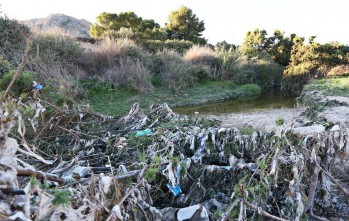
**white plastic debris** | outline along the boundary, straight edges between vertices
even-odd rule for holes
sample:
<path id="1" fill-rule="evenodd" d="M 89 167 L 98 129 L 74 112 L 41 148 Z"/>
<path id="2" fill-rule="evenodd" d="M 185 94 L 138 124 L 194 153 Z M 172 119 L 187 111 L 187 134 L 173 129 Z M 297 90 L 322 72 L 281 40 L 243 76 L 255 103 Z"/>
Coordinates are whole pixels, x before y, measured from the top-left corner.
<path id="1" fill-rule="evenodd" d="M 121 213 L 121 209 L 119 205 L 115 205 L 112 209 L 111 214 L 109 216 L 106 221 L 113 220 L 115 220 L 115 217 L 119 219 L 119 220 L 123 220 L 123 217 Z"/>
<path id="2" fill-rule="evenodd" d="M 201 208 L 200 216 L 200 220 L 209 220 L 208 213 L 205 207 L 200 205 L 201 204 L 196 204 L 198 205 L 195 205 L 179 209 L 177 213 L 177 220 L 179 221 L 188 220 L 192 218 L 197 211 Z"/>
<path id="3" fill-rule="evenodd" d="M 106 194 L 108 194 L 110 186 L 111 186 L 112 182 L 112 177 L 106 176 L 105 176 L 101 174 L 101 181 L 103 192 Z"/>

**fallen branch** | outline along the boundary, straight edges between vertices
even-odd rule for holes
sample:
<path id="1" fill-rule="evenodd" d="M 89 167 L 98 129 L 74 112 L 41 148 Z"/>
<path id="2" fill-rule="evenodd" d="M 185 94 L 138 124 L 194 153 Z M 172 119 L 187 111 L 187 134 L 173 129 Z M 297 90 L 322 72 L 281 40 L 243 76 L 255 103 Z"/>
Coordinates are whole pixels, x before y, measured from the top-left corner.
<path id="1" fill-rule="evenodd" d="M 64 115 L 63 111 L 61 110 L 55 105 L 47 101 L 45 101 L 41 100 L 42 103 L 44 103 L 48 104 L 58 111 L 60 113 Z"/>
<path id="2" fill-rule="evenodd" d="M 59 126 L 57 126 L 58 128 L 72 135 L 75 139 L 80 140 L 78 136 L 76 135 L 71 131 L 63 127 Z"/>
<path id="3" fill-rule="evenodd" d="M 256 211 L 260 214 L 261 214 L 266 217 L 277 221 L 290 221 L 273 215 L 269 213 L 262 210 L 261 208 L 254 205 L 250 203 L 244 199 L 243 200 L 244 204 Z"/>
<path id="4" fill-rule="evenodd" d="M 227 220 L 230 213 L 238 203 L 240 200 L 241 199 L 236 199 L 226 211 L 226 212 L 223 213 L 221 217 L 218 221 L 223 221 Z"/>
<path id="5" fill-rule="evenodd" d="M 139 184 L 142 184 L 144 180 L 143 179 L 139 182 L 126 194 L 126 195 L 116 204 L 120 206 L 123 202 L 124 201 L 128 198 L 131 193 L 141 185 Z"/>
<path id="6" fill-rule="evenodd" d="M 326 218 L 320 217 L 314 214 L 313 211 L 310 211 L 309 215 L 311 215 L 309 216 L 317 220 L 322 221 L 330 221 Z"/>
<path id="7" fill-rule="evenodd" d="M 8 195 L 24 195 L 26 194 L 24 190 L 20 189 L 6 188 L 4 189 L 0 189 L 1 192 Z"/>
<path id="8" fill-rule="evenodd" d="M 320 167 L 319 167 L 315 165 L 315 166 L 312 177 L 311 178 L 310 188 L 309 190 L 308 201 L 306 206 L 306 210 L 312 212 L 312 210 L 314 203 L 315 196 L 318 180 L 318 175 L 320 171 Z"/>
<path id="9" fill-rule="evenodd" d="M 342 193 L 344 193 L 348 198 L 349 196 L 349 192 L 343 187 L 339 181 L 335 180 L 335 178 L 328 172 L 322 168 L 320 167 L 322 170 L 330 179 L 339 189 Z"/>
<path id="10" fill-rule="evenodd" d="M 63 185 L 64 181 L 63 179 L 53 174 L 44 173 L 40 171 L 25 170 L 17 169 L 17 175 L 20 176 L 33 176 L 38 179 L 46 179 L 51 181 L 56 182 L 60 185 Z"/>
<path id="11" fill-rule="evenodd" d="M 33 157 L 37 159 L 41 162 L 46 164 L 49 165 L 53 164 L 53 162 L 49 160 L 45 160 L 44 158 L 37 154 L 31 151 L 29 152 L 30 151 L 26 151 L 20 148 L 18 148 L 17 151 L 27 156 L 29 156 Z"/>

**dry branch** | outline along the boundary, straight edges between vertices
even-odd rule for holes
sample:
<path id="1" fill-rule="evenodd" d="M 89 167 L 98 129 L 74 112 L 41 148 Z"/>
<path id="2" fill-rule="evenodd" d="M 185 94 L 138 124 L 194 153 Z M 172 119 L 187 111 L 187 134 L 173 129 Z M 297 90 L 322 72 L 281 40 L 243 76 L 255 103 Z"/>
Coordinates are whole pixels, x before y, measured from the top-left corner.
<path id="1" fill-rule="evenodd" d="M 63 179 L 53 174 L 45 173 L 44 173 L 40 171 L 25 170 L 17 169 L 17 175 L 20 176 L 33 176 L 38 179 L 45 179 L 59 183 L 59 185 L 63 185 L 64 181 Z"/>
<path id="2" fill-rule="evenodd" d="M 349 199 L 349 192 L 343 187 L 339 181 L 335 180 L 335 178 L 328 172 L 322 168 L 321 168 L 323 172 L 327 175 L 334 184 L 337 185 L 337 186 L 342 193 L 344 193 Z"/>
<path id="3" fill-rule="evenodd" d="M 319 167 L 315 165 L 314 171 L 312 176 L 311 179 L 310 187 L 309 192 L 308 201 L 306 206 L 306 210 L 308 210 L 312 211 L 312 210 L 314 203 L 315 195 L 318 181 L 318 177 L 320 170 L 320 168 Z"/>
<path id="4" fill-rule="evenodd" d="M 244 199 L 243 201 L 245 205 L 246 205 L 256 211 L 260 214 L 261 214 L 266 217 L 277 221 L 288 221 L 288 220 L 275 216 L 269 213 L 262 210 L 261 208 L 254 205 L 250 203 Z"/>

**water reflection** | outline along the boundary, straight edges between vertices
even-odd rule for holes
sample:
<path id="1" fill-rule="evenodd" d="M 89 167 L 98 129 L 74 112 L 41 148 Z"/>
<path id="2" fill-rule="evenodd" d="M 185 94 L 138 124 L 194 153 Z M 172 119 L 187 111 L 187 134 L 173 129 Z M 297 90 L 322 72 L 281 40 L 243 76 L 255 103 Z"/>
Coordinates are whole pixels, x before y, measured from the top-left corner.
<path id="1" fill-rule="evenodd" d="M 295 98 L 285 98 L 280 91 L 273 91 L 275 92 L 264 93 L 259 96 L 255 97 L 246 97 L 219 103 L 215 103 L 196 106 L 188 107 L 177 108 L 173 109 L 175 113 L 186 114 L 193 114 L 198 111 L 201 114 L 216 114 L 231 113 L 248 112 L 260 110 L 271 109 L 289 108 L 293 108 L 296 104 Z"/>

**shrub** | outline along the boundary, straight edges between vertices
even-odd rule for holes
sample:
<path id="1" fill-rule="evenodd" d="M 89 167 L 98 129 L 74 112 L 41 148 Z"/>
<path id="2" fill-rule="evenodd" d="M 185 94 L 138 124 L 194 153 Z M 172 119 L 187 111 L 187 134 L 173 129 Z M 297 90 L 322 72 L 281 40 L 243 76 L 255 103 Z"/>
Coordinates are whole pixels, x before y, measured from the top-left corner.
<path id="1" fill-rule="evenodd" d="M 182 40 L 168 40 L 164 41 L 156 40 L 147 40 L 149 41 L 142 42 L 142 47 L 146 50 L 153 53 L 156 53 L 160 51 L 169 50 L 173 50 L 179 53 L 179 54 L 183 54 L 194 45 L 193 42 Z"/>
<path id="2" fill-rule="evenodd" d="M 303 87 L 312 77 L 313 76 L 315 76 L 317 71 L 312 66 L 312 65 L 307 62 L 301 64 L 293 66 L 294 65 L 290 65 L 284 70 L 282 79 L 281 88 L 283 90 L 296 95 L 300 93 Z"/>
<path id="3" fill-rule="evenodd" d="M 26 26 L 22 24 L 18 23 L 18 21 L 10 19 L 5 16 L 2 16 L 0 11 L 0 28 L 1 32 L 0 37 L 0 53 L 4 58 L 6 60 L 10 62 L 13 66 L 17 66 L 21 61 L 22 55 L 25 50 L 26 46 L 23 38 L 18 28 L 19 27 L 25 33 L 29 36 L 30 35 L 29 28 Z"/>
<path id="4" fill-rule="evenodd" d="M 261 93 L 261 87 L 257 86 L 259 85 L 253 84 L 245 84 L 241 86 L 240 86 L 239 90 L 240 90 L 243 96 L 252 96 L 257 95 Z"/>
<path id="5" fill-rule="evenodd" d="M 132 41 L 126 38 L 116 40 L 111 38 L 106 38 L 95 44 L 90 46 L 89 50 L 85 54 L 85 58 L 89 66 L 91 67 L 95 74 L 102 75 L 106 72 L 105 71 L 111 68 L 116 64 L 119 64 L 120 59 L 124 59 L 126 57 L 130 57 L 133 59 L 137 59 L 142 62 L 151 65 L 152 61 L 148 61 L 148 55 L 138 46 Z"/>
<path id="6" fill-rule="evenodd" d="M 83 50 L 79 43 L 72 39 L 66 36 L 61 35 L 47 34 L 38 34 L 32 38 L 33 43 L 32 48 L 32 58 L 38 60 L 45 62 L 46 61 L 51 61 L 62 62 L 66 64 L 69 63 L 76 63 L 79 58 L 81 57 Z"/>
<path id="7" fill-rule="evenodd" d="M 233 76 L 234 81 L 239 84 L 254 83 L 259 85 L 265 90 L 269 90 L 275 87 L 280 85 L 281 80 L 283 71 L 283 67 L 271 61 L 259 60 L 254 61 L 249 61 L 246 63 L 239 64 L 237 68 L 236 72 Z"/>
<path id="8" fill-rule="evenodd" d="M 11 67 L 10 63 L 0 54 L 0 76 L 1 76 L 5 73 L 9 71 Z"/>
<path id="9" fill-rule="evenodd" d="M 158 61 L 158 68 L 157 73 L 159 74 L 162 84 L 167 86 L 175 92 L 179 92 L 183 89 L 189 86 L 194 85 L 201 79 L 199 78 L 204 78 L 209 74 L 205 68 L 195 65 L 191 64 L 191 63 L 184 60 L 180 55 L 180 54 L 173 50 L 165 50 L 157 53 Z"/>
<path id="10" fill-rule="evenodd" d="M 31 60 L 30 58 L 27 65 L 30 70 L 36 72 L 38 80 L 44 82 L 51 79 L 54 83 L 61 85 L 71 74 L 76 75 L 77 70 L 78 68 L 77 63 L 81 56 L 83 49 L 79 44 L 72 39 L 64 36 L 52 35 L 45 35 L 41 34 L 35 36 L 32 38 L 33 44 L 31 51 Z"/>
<path id="11" fill-rule="evenodd" d="M 231 79 L 232 75 L 235 71 L 238 60 L 242 55 L 241 55 L 233 49 L 235 48 L 230 48 L 222 46 L 218 46 L 215 51 L 215 55 L 217 59 L 218 64 L 218 68 L 214 75 L 215 77 L 220 79 L 222 80 Z"/>
<path id="12" fill-rule="evenodd" d="M 70 201 L 69 199 L 70 195 L 70 192 L 67 190 L 62 190 L 54 189 L 53 191 L 53 195 L 54 197 L 52 201 L 52 204 L 55 206 L 65 206 L 69 205 Z"/>
<path id="13" fill-rule="evenodd" d="M 53 102 L 58 102 L 56 104 L 71 103 L 71 101 L 81 97 L 82 89 L 76 86 L 74 82 L 78 77 L 85 75 L 84 70 L 81 69 L 78 64 L 84 49 L 75 41 L 67 36 L 48 34 L 40 34 L 32 37 L 33 44 L 31 50 L 30 58 L 27 63 L 27 68 L 31 71 L 36 73 L 36 81 L 40 82 L 44 85 L 43 94 L 44 98 Z M 57 91 L 57 93 L 53 93 L 52 91 Z"/>
<path id="14" fill-rule="evenodd" d="M 10 94 L 16 97 L 18 97 L 23 93 L 28 93 L 32 90 L 33 86 L 32 86 L 34 78 L 34 74 L 26 71 L 27 72 L 22 72 L 17 79 L 11 90 Z M 8 72 L 4 74 L 4 75 L 0 80 L 0 88 L 3 92 L 7 87 L 11 81 L 16 72 L 16 70 L 12 70 Z"/>
<path id="15" fill-rule="evenodd" d="M 119 63 L 115 65 L 106 72 L 106 76 L 105 78 L 108 82 L 113 84 L 117 88 L 121 88 L 121 87 L 134 89 L 142 93 L 153 91 L 154 88 L 150 82 L 150 73 L 148 69 L 138 60 L 134 60 L 128 57 L 126 57 L 119 60 Z"/>
<path id="16" fill-rule="evenodd" d="M 349 65 L 341 65 L 334 67 L 330 69 L 330 70 L 327 74 L 327 76 L 339 76 L 348 75 L 349 73 Z"/>
<path id="17" fill-rule="evenodd" d="M 228 48 L 222 46 L 216 48 L 216 56 L 218 60 L 219 64 L 218 72 L 217 76 L 222 79 L 229 79 L 233 80 L 236 84 L 243 84 L 252 83 L 260 85 L 264 90 L 268 90 L 274 87 L 280 86 L 283 72 L 284 68 L 280 65 L 274 62 L 269 55 L 264 52 L 259 52 L 255 50 L 253 55 L 250 51 L 247 52 L 245 48 L 239 48 L 235 50 L 233 47 Z"/>
<path id="18" fill-rule="evenodd" d="M 196 64 L 206 65 L 212 69 L 216 67 L 218 63 L 214 50 L 212 48 L 205 46 L 193 46 L 193 47 L 186 51 L 184 55 L 184 59 L 191 62 L 191 63 Z"/>
<path id="19" fill-rule="evenodd" d="M 284 123 L 285 122 L 283 118 L 279 118 L 275 120 L 276 125 L 278 126 L 282 126 Z"/>

